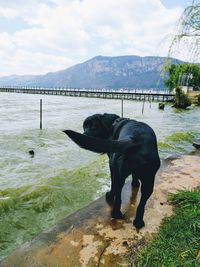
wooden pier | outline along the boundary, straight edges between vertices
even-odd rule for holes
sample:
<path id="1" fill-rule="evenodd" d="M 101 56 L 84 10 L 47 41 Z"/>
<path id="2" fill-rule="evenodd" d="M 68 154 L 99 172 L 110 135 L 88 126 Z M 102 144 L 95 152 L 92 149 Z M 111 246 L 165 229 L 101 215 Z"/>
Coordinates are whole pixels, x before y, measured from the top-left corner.
<path id="1" fill-rule="evenodd" d="M 81 97 L 95 98 L 114 99 L 132 100 L 143 101 L 160 101 L 164 102 L 168 101 L 172 101 L 175 95 L 166 91 L 150 90 L 131 89 L 127 90 L 127 89 L 122 90 L 112 89 L 91 89 L 85 88 L 81 89 L 63 88 L 51 88 L 33 87 L 5 86 L 0 88 L 0 92 L 17 93 L 37 94 L 48 95 L 58 95 L 62 96 Z"/>

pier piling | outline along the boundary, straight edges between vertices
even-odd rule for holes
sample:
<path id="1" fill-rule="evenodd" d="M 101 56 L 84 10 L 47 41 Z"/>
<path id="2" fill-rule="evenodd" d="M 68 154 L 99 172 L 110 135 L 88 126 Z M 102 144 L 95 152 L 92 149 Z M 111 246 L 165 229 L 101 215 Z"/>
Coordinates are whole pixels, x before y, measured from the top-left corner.
<path id="1" fill-rule="evenodd" d="M 40 99 L 40 129 L 42 129 L 42 99 Z"/>
<path id="2" fill-rule="evenodd" d="M 123 110 L 124 106 L 123 103 L 123 99 L 121 99 L 121 116 L 123 119 Z"/>

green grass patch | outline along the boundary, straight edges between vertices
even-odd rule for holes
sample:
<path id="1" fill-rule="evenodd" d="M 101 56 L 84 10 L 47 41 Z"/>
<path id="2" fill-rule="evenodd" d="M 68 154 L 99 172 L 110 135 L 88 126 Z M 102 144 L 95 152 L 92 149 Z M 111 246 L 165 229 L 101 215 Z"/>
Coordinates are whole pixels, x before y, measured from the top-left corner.
<path id="1" fill-rule="evenodd" d="M 174 214 L 172 217 L 165 219 L 161 227 L 159 232 L 151 242 L 140 251 L 137 255 L 136 262 L 131 266 L 138 267 L 195 267 L 200 266 L 200 258 L 196 257 L 200 249 L 200 188 L 197 188 L 191 191 L 180 191 L 175 194 L 170 194 L 169 198 L 174 207 Z"/>

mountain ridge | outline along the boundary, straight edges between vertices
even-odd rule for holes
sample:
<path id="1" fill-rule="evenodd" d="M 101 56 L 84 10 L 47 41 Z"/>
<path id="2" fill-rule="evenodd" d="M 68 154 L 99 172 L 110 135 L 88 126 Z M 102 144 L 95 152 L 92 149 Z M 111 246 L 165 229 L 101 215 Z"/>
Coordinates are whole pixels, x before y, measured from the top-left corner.
<path id="1" fill-rule="evenodd" d="M 165 73 L 165 77 L 161 77 L 163 66 L 167 58 L 166 57 L 150 56 L 141 57 L 136 55 L 126 56 L 128 55 L 111 57 L 103 56 L 99 55 L 88 60 L 82 63 L 77 64 L 63 70 L 53 72 L 49 72 L 43 75 L 13 75 L 0 77 L 0 86 L 27 86 L 50 87 L 59 87 L 90 88 L 120 88 L 124 87 L 129 88 L 164 88 L 163 80 L 168 76 Z M 174 64 L 179 64 L 183 62 L 171 57 L 170 61 Z"/>

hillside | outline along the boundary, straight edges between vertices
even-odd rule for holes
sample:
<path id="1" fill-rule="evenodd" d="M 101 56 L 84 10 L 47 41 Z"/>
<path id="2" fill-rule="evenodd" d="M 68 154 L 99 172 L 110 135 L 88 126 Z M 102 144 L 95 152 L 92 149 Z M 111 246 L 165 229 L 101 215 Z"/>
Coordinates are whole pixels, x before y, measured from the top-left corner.
<path id="1" fill-rule="evenodd" d="M 16 85 L 31 86 L 54 87 L 71 87 L 80 88 L 84 87 L 91 88 L 119 88 L 123 87 L 132 88 L 164 88 L 163 80 L 160 76 L 164 62 L 166 58 L 162 57 L 156 57 L 150 56 L 146 57 L 132 56 L 125 56 L 111 57 L 97 56 L 85 62 L 57 72 L 48 73 L 45 75 L 22 75 L 24 76 L 14 75 L 0 78 L 0 85 Z M 172 63 L 180 63 L 182 62 L 176 59 L 172 59 Z"/>

